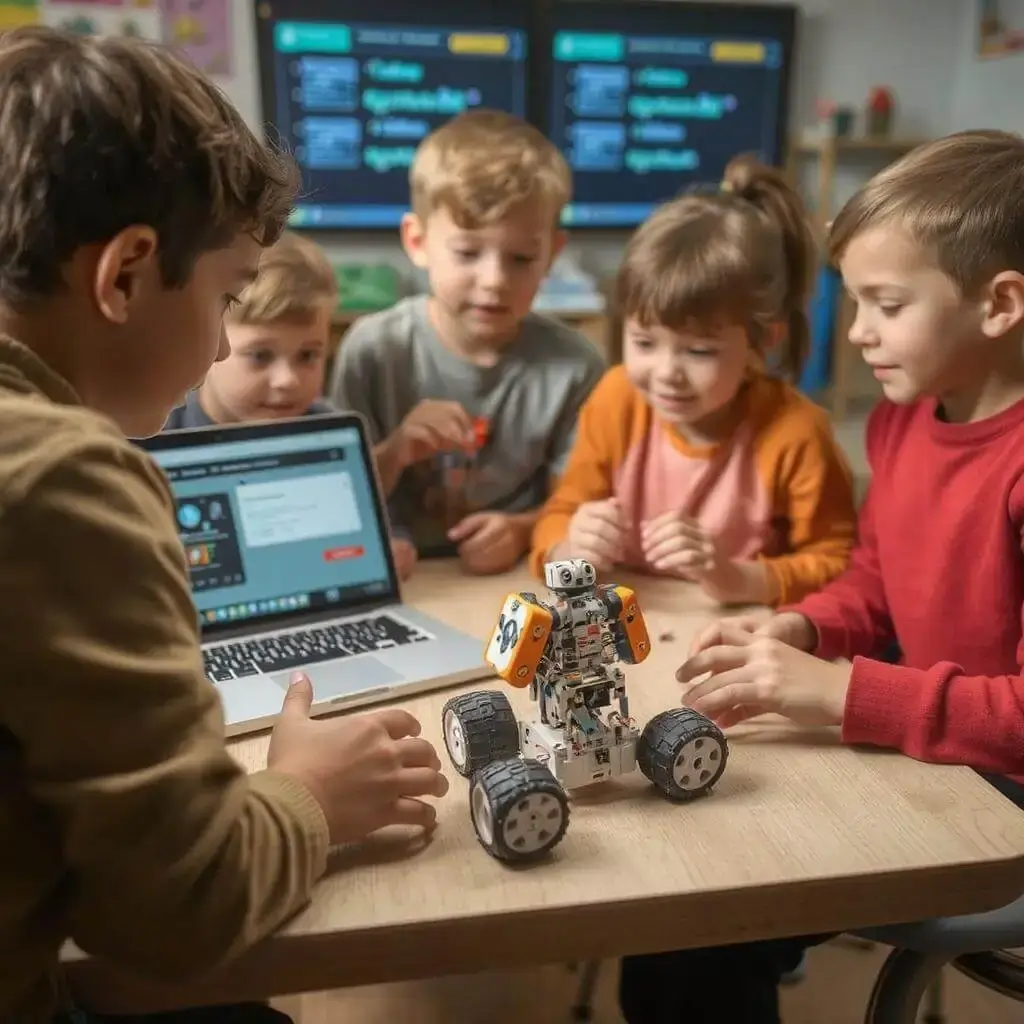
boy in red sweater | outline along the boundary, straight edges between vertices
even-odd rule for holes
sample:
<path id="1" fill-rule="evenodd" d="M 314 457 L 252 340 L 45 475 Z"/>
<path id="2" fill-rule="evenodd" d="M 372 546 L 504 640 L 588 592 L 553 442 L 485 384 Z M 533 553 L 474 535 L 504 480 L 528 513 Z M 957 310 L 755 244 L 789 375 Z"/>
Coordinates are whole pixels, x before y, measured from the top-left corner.
<path id="1" fill-rule="evenodd" d="M 920 760 L 967 765 L 985 774 L 1017 804 L 1024 807 L 1024 697 L 1022 623 L 1024 597 L 1024 138 L 1003 132 L 973 130 L 922 146 L 874 178 L 849 201 L 831 227 L 830 251 L 858 308 L 849 336 L 881 383 L 884 396 L 869 418 L 865 442 L 873 479 L 859 518 L 858 539 L 849 570 L 817 592 L 767 620 L 742 617 L 715 623 L 696 638 L 690 658 L 677 672 L 686 703 L 727 727 L 762 713 L 779 713 L 799 723 L 839 725 L 844 742 L 894 748 Z M 625 959 L 620 997 L 628 1024 L 721 1021 L 773 1024 L 779 1020 L 776 988 L 781 974 L 793 969 L 814 937 Z M 897 663 L 882 660 L 895 643 L 901 653 Z"/>

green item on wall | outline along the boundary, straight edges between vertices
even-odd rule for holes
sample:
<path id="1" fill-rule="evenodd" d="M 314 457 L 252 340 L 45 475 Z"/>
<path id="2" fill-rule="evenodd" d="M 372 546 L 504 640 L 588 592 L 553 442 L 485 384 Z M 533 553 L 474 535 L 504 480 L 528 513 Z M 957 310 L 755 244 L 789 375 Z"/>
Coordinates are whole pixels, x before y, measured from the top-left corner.
<path id="1" fill-rule="evenodd" d="M 395 268 L 387 264 L 336 264 L 334 268 L 338 287 L 338 310 L 348 312 L 361 312 L 381 310 L 394 305 L 400 297 L 400 276 Z"/>

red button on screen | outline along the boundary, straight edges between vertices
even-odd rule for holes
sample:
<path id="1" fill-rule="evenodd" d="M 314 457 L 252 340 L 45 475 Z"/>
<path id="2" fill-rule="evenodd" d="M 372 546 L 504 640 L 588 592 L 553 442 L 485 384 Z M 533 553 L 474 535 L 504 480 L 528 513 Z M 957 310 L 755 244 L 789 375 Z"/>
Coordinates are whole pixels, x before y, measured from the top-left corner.
<path id="1" fill-rule="evenodd" d="M 353 545 L 330 548 L 325 550 L 323 554 L 324 560 L 328 562 L 333 562 L 363 557 L 365 554 L 365 550 L 363 546 Z"/>

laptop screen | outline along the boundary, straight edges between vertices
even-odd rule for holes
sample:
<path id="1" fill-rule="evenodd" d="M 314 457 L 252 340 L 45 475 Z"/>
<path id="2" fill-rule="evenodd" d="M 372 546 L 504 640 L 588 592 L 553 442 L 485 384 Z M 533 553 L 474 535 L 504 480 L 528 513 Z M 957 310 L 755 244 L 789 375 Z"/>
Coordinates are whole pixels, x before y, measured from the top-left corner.
<path id="1" fill-rule="evenodd" d="M 174 493 L 178 527 L 189 567 L 193 597 L 205 635 L 223 628 L 252 627 L 262 620 L 351 607 L 397 594 L 386 529 L 361 423 L 352 416 L 325 416 L 297 422 L 195 430 L 160 435 L 140 442 L 163 468 Z"/>

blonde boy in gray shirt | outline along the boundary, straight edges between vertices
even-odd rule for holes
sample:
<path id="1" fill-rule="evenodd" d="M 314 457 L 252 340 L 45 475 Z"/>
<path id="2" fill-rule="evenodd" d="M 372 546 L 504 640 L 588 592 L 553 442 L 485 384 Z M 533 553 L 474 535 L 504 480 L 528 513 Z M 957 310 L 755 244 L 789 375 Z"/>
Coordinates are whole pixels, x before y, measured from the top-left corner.
<path id="1" fill-rule="evenodd" d="M 396 523 L 410 533 L 422 557 L 457 553 L 468 573 L 497 573 L 511 568 L 527 550 L 536 515 L 569 452 L 579 408 L 606 368 L 600 354 L 584 337 L 557 321 L 531 312 L 536 293 L 566 239 L 559 229 L 560 214 L 571 195 L 571 175 L 562 155 L 539 131 L 509 114 L 479 110 L 456 117 L 423 140 L 410 173 L 412 206 L 401 227 L 402 244 L 415 265 L 428 271 L 429 295 L 406 299 L 357 323 L 341 343 L 330 394 L 337 407 L 357 410 L 367 418 L 376 447 L 378 466 Z"/>

